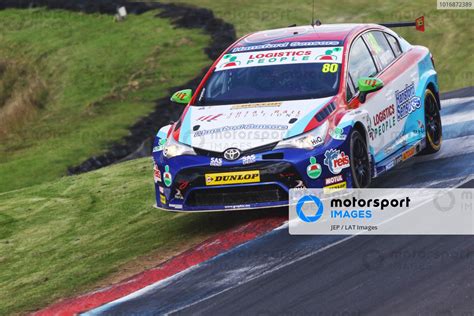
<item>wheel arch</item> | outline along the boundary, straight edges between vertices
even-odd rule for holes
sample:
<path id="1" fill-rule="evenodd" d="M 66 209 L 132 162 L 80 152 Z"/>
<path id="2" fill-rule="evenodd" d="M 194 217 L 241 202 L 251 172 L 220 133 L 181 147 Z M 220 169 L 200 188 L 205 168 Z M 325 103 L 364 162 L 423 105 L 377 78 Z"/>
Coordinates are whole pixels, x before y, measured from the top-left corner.
<path id="1" fill-rule="evenodd" d="M 349 133 L 354 129 L 360 132 L 363 137 L 370 152 L 370 143 L 369 132 L 371 124 L 370 116 L 367 110 L 362 109 L 347 111 L 337 126 L 344 128 L 350 125 L 350 129 Z"/>
<path id="2" fill-rule="evenodd" d="M 374 160 L 375 159 L 373 151 L 371 148 L 369 141 L 368 132 L 367 127 L 360 121 L 356 121 L 353 125 L 352 129 L 358 131 L 362 136 L 366 144 L 367 148 L 367 152 L 369 153 L 370 165 L 371 176 L 376 178 L 376 172 Z"/>
<path id="3" fill-rule="evenodd" d="M 438 108 L 438 110 L 441 110 L 441 104 L 439 94 L 439 92 L 437 88 L 433 82 L 429 82 L 426 88 L 427 89 L 431 91 L 435 96 L 437 102 Z"/>
<path id="4" fill-rule="evenodd" d="M 171 130 L 172 125 L 167 125 L 160 128 L 160 129 L 155 136 L 153 140 L 152 156 L 155 157 L 155 154 L 159 154 L 155 151 L 155 147 L 160 146 L 160 140 L 163 139 L 167 139 Z M 158 150 L 156 151 L 162 151 L 160 150 L 156 149 Z"/>
<path id="5" fill-rule="evenodd" d="M 367 139 L 368 141 L 368 134 L 367 130 L 363 124 L 362 122 L 358 121 L 354 123 L 353 130 L 357 130 L 363 137 L 366 144 L 369 145 Z"/>

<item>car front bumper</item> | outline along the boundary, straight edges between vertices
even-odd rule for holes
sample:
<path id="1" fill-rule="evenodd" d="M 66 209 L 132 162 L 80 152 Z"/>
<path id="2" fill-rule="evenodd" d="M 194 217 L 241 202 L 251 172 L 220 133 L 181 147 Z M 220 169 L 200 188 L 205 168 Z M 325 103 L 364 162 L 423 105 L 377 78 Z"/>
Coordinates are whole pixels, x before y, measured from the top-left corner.
<path id="1" fill-rule="evenodd" d="M 333 174 L 324 162 L 326 149 L 338 149 L 349 154 L 348 141 L 337 141 L 333 140 L 322 146 L 310 151 L 301 149 L 282 149 L 259 153 L 253 156 L 252 163 L 244 164 L 242 159 L 232 162 L 222 160 L 222 166 L 211 166 L 211 157 L 200 155 L 186 155 L 167 159 L 161 153 L 154 153 L 155 173 L 155 181 L 157 208 L 171 211 L 202 211 L 239 210 L 265 208 L 284 206 L 288 206 L 289 189 L 297 188 L 351 187 L 352 182 L 350 168 L 346 168 L 337 174 Z M 210 185 L 206 177 L 217 175 L 252 174 L 258 173 L 258 181 L 248 182 L 233 179 Z M 315 178 L 314 174 L 310 177 L 308 169 L 314 159 L 321 170 L 320 175 Z"/>

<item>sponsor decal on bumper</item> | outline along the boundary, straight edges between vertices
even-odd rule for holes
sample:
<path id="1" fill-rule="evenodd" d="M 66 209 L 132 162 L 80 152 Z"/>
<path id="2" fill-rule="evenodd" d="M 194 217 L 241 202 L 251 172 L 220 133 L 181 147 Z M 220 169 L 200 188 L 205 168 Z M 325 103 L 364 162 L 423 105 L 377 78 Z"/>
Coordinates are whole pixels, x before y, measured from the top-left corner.
<path id="1" fill-rule="evenodd" d="M 347 187 L 347 182 L 345 181 L 343 182 L 337 183 L 332 185 L 326 186 L 323 189 L 325 194 L 329 192 L 334 192 L 340 190 L 346 189 Z"/>
<path id="2" fill-rule="evenodd" d="M 415 149 L 416 151 L 415 147 L 413 147 L 409 149 L 402 153 L 402 161 L 404 161 L 410 158 L 415 155 Z"/>
<path id="3" fill-rule="evenodd" d="M 255 170 L 253 171 L 245 171 L 235 172 L 217 173 L 205 174 L 205 180 L 207 186 L 212 186 L 221 185 L 234 184 L 253 183 L 260 182 L 260 170 Z"/>
<path id="4" fill-rule="evenodd" d="M 164 205 L 165 205 L 167 201 L 165 196 L 161 194 L 160 195 L 160 202 Z"/>

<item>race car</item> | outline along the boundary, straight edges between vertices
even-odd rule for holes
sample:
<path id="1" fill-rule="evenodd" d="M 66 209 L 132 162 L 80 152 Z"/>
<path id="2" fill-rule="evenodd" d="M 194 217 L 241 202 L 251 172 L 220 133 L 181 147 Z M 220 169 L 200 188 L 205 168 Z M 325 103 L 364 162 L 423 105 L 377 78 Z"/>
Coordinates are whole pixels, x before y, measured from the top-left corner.
<path id="1" fill-rule="evenodd" d="M 153 143 L 154 178 L 158 208 L 173 211 L 207 211 L 253 209 L 288 205 L 290 188 L 368 188 L 371 180 L 404 161 L 420 153 L 434 153 L 440 149 L 442 137 L 438 80 L 431 53 L 427 48 L 410 44 L 390 28 L 405 24 L 387 26 L 376 24 L 319 24 L 284 28 L 254 33 L 243 37 L 230 46 L 213 64 L 194 93 L 189 89 L 179 91 L 172 96 L 171 101 L 187 105 L 178 121 L 159 130 Z M 413 24 L 424 29 L 424 20 L 418 20 Z"/>

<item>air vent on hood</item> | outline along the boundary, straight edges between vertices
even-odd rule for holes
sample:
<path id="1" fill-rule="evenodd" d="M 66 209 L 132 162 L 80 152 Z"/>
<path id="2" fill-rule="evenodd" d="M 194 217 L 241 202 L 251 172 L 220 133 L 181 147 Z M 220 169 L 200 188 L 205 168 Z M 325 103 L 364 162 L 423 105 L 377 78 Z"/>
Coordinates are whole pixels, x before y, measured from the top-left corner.
<path id="1" fill-rule="evenodd" d="M 336 107 L 337 106 L 333 103 L 335 102 L 332 102 L 324 108 L 315 115 L 316 120 L 320 122 L 321 122 L 328 117 L 331 113 L 335 111 Z"/>
<path id="2" fill-rule="evenodd" d="M 262 159 L 267 160 L 267 159 L 269 160 L 282 159 L 284 158 L 284 154 L 282 153 L 269 153 L 271 154 L 266 154 L 262 155 Z"/>

